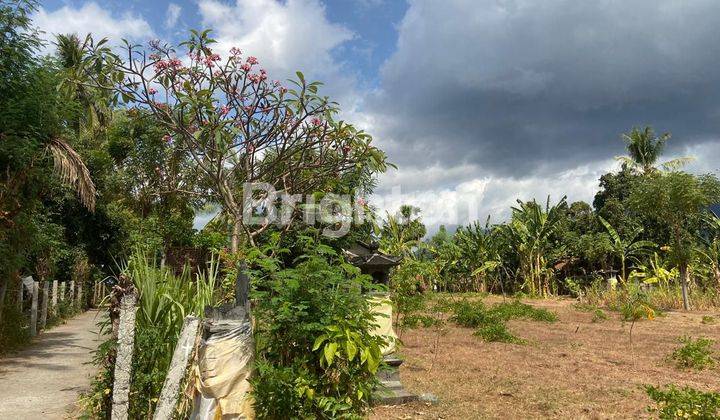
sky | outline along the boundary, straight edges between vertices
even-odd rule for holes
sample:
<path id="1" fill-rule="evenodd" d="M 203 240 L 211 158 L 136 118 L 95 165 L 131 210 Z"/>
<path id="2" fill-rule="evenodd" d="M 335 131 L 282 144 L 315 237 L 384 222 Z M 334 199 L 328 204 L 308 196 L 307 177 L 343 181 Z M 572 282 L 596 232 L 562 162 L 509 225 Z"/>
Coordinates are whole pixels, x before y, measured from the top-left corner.
<path id="1" fill-rule="evenodd" d="M 324 81 L 324 92 L 341 104 L 343 118 L 368 131 L 398 169 L 382 175 L 372 200 L 384 213 L 406 203 L 420 207 L 431 232 L 442 224 L 453 226 L 477 219 L 503 221 L 516 199 L 558 200 L 566 194 L 569 201 L 592 201 L 601 174 L 619 169 L 615 157 L 625 153 L 621 135 L 635 126 L 651 125 L 658 132 L 672 132 L 665 157 L 694 156 L 695 160 L 685 168 L 693 173 L 717 173 L 720 164 L 720 3 L 716 0 L 542 0 L 244 0 L 112 1 L 43 0 L 33 20 L 49 40 L 57 33 L 93 33 L 96 37 L 107 36 L 117 45 L 122 37 L 142 43 L 154 38 L 176 43 L 183 40 L 191 29 L 211 28 L 221 51 L 237 45 L 245 54 L 257 57 L 273 79 L 289 78 L 299 69 L 310 79 Z"/>

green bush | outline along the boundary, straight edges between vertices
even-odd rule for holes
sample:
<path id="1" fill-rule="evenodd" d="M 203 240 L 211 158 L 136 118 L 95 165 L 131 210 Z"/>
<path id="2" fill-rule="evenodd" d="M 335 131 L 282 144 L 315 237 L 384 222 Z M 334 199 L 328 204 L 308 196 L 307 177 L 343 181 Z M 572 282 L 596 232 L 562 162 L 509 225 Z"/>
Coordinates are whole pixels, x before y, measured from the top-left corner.
<path id="1" fill-rule="evenodd" d="M 420 326 L 427 328 L 443 324 L 443 320 L 429 315 L 417 314 L 411 314 L 403 317 L 401 321 L 401 326 L 404 328 L 416 328 Z"/>
<path id="2" fill-rule="evenodd" d="M 256 319 L 257 375 L 253 380 L 256 416 L 260 418 L 345 418 L 358 417 L 366 413 L 378 383 L 376 374 L 382 359 L 381 349 L 387 342 L 371 333 L 375 326 L 373 313 L 364 291 L 375 289 L 369 276 L 361 275 L 359 270 L 346 262 L 329 247 L 307 240 L 306 254 L 296 259 L 291 268 L 280 268 L 279 262 L 253 261 L 255 290 L 252 296 L 257 303 L 254 313 Z"/>
<path id="3" fill-rule="evenodd" d="M 502 342 L 516 344 L 524 344 L 525 340 L 517 337 L 510 333 L 505 324 L 501 322 L 495 322 L 486 324 L 477 329 L 474 334 L 479 337 L 488 342 Z"/>
<path id="4" fill-rule="evenodd" d="M 0 354 L 15 351 L 27 345 L 31 340 L 29 328 L 29 320 L 23 315 L 14 302 L 6 302 L 3 308 L 2 319 L 0 323 Z"/>
<path id="5" fill-rule="evenodd" d="M 507 329 L 506 322 L 513 319 L 526 319 L 544 322 L 554 322 L 558 319 L 556 314 L 548 310 L 536 308 L 518 301 L 499 303 L 488 309 L 481 301 L 473 301 L 463 300 L 449 305 L 452 309 L 450 320 L 462 326 L 477 329 L 475 335 L 489 342 L 503 342 L 517 344 L 522 344 L 526 341 L 513 335 Z"/>
<path id="6" fill-rule="evenodd" d="M 720 418 L 720 393 L 712 392 L 704 392 L 688 387 L 678 388 L 673 385 L 669 385 L 666 389 L 662 389 L 652 386 L 646 386 L 646 391 L 649 397 L 654 401 L 655 405 L 647 408 L 650 413 L 656 413 L 660 419 L 695 419 L 699 420 L 714 419 Z"/>
<path id="7" fill-rule="evenodd" d="M 525 304 L 517 300 L 510 302 L 505 302 L 495 305 L 490 311 L 495 314 L 505 321 L 513 319 L 526 319 L 543 322 L 553 322 L 557 321 L 557 315 L 554 313 L 545 309 L 539 308 L 535 308 L 530 305 Z"/>
<path id="8" fill-rule="evenodd" d="M 451 315 L 450 320 L 461 326 L 471 328 L 476 328 L 489 323 L 495 322 L 498 320 L 491 320 L 486 307 L 481 301 L 476 301 L 472 302 L 465 300 L 454 303 L 452 307 L 453 314 Z"/>
<path id="9" fill-rule="evenodd" d="M 715 341 L 704 337 L 701 337 L 694 340 L 691 337 L 685 336 L 678 339 L 683 345 L 677 349 L 670 355 L 670 359 L 675 362 L 677 368 L 691 368 L 700 370 L 714 366 L 715 364 L 712 347 Z"/>

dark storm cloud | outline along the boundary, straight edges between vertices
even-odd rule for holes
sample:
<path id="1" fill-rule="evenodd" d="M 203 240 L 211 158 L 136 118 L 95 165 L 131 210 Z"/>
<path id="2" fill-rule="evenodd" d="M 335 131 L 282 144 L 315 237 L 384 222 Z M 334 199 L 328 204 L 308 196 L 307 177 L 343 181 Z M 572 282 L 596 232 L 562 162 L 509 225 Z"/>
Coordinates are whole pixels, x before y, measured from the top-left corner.
<path id="1" fill-rule="evenodd" d="M 448 168 L 462 164 L 477 165 L 487 174 L 502 176 L 549 172 L 615 156 L 624 150 L 618 135 L 634 125 L 651 124 L 659 131 L 672 131 L 671 153 L 689 145 L 717 138 L 720 128 L 720 1 L 673 1 L 669 0 L 627 1 L 530 0 L 524 1 L 458 0 L 441 2 L 413 1 L 399 28 L 398 50 L 382 68 L 382 92 L 370 101 L 377 120 L 377 129 L 392 160 L 402 167 L 435 164 Z"/>

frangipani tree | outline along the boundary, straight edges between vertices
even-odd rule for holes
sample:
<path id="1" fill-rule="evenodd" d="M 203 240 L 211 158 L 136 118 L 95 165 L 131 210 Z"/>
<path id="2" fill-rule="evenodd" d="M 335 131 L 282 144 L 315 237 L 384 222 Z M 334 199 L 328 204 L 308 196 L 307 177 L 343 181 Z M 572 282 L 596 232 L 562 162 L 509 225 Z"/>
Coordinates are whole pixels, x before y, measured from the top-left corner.
<path id="1" fill-rule="evenodd" d="M 243 205 L 244 184 L 266 182 L 278 191 L 290 194 L 307 194 L 331 190 L 334 183 L 360 171 L 385 171 L 385 155 L 371 144 L 371 136 L 343 121 L 336 121 L 339 105 L 319 93 L 320 82 L 307 82 L 301 72 L 286 88 L 280 81 L 272 81 L 254 56 L 244 57 L 239 49 L 232 48 L 228 57 L 223 58 L 211 48 L 215 41 L 206 32 L 193 31 L 189 40 L 180 44 L 180 49 L 154 42 L 146 48 L 126 43 L 123 59 L 106 47 L 104 40 L 89 46 L 90 53 L 87 64 L 105 68 L 105 76 L 94 81 L 98 85 L 115 92 L 118 100 L 150 110 L 167 132 L 166 141 L 180 143 L 195 163 L 198 174 L 205 180 L 210 192 L 209 200 L 220 203 L 232 222 L 232 250 L 236 251 L 242 237 L 253 245 L 255 237 L 270 227 L 270 220 L 255 226 L 246 220 L 247 203 Z M 103 83 L 103 79 L 112 80 L 112 84 Z"/>

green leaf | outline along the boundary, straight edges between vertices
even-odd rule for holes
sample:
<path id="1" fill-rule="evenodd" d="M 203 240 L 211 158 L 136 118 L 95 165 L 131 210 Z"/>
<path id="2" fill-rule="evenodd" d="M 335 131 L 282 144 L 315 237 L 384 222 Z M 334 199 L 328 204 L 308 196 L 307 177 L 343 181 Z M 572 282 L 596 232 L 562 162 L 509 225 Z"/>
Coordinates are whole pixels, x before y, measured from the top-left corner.
<path id="1" fill-rule="evenodd" d="M 354 342 L 350 341 L 346 341 L 346 350 L 347 356 L 349 361 L 352 361 L 355 357 L 357 353 L 357 347 Z"/>
<path id="2" fill-rule="evenodd" d="M 324 334 L 316 338 L 313 346 L 312 351 L 317 351 L 315 350 L 319 349 L 320 345 L 327 340 L 328 336 Z"/>
<path id="3" fill-rule="evenodd" d="M 328 366 L 331 365 L 334 359 L 335 355 L 336 354 L 338 345 L 337 344 L 337 343 L 332 342 L 334 343 L 328 343 L 324 348 L 324 355 L 327 362 Z"/>

